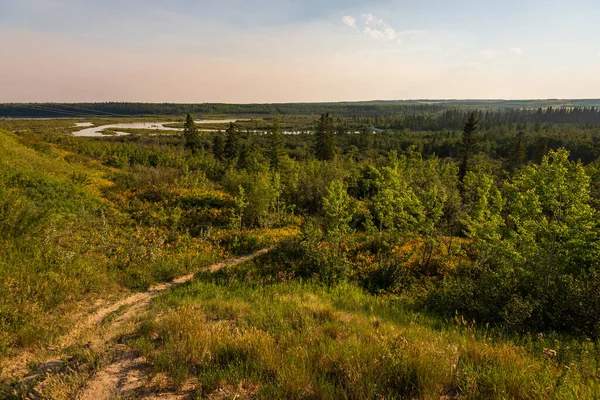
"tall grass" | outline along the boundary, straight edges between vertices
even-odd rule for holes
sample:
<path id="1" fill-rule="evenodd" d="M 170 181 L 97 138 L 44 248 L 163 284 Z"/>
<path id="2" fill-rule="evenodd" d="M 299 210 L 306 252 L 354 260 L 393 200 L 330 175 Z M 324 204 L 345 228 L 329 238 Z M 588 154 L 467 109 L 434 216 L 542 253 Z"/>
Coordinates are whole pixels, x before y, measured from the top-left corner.
<path id="1" fill-rule="evenodd" d="M 240 270 L 201 275 L 191 283 L 159 298 L 132 343 L 153 365 L 155 372 L 167 372 L 176 388 L 194 382 L 199 397 L 207 396 L 219 390 L 234 396 L 265 398 L 481 398 L 594 398 L 600 388 L 598 346 L 592 342 L 580 343 L 577 350 L 567 350 L 578 362 L 569 363 L 554 352 L 560 343 L 540 338 L 518 343 L 477 328 L 460 319 L 449 324 L 412 311 L 394 297 L 375 297 L 350 284 L 345 284 L 329 290 L 320 285 L 287 280 L 284 276 L 277 282 L 266 283 L 259 278 L 250 281 Z"/>

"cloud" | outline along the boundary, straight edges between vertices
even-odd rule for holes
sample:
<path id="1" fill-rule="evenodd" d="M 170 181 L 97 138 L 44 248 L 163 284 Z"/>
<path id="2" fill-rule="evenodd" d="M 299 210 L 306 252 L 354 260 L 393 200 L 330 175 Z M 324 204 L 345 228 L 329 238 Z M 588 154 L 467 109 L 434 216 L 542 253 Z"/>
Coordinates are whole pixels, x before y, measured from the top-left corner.
<path id="1" fill-rule="evenodd" d="M 480 51 L 479 54 L 480 58 L 484 60 L 492 60 L 496 58 L 496 57 L 495 53 L 491 51 L 486 50 L 484 51 Z"/>
<path id="2" fill-rule="evenodd" d="M 362 15 L 362 21 L 360 25 L 355 17 L 347 15 L 342 17 L 342 23 L 347 26 L 361 31 L 366 36 L 372 39 L 390 41 L 395 39 L 399 36 L 396 30 L 375 15 L 369 13 Z"/>
<path id="3" fill-rule="evenodd" d="M 365 26 L 362 32 L 367 36 L 377 40 L 392 40 L 396 39 L 397 35 L 396 31 L 390 26 L 381 19 L 369 13 L 363 16 L 365 22 Z"/>
<path id="4" fill-rule="evenodd" d="M 517 47 L 514 47 L 509 49 L 512 53 L 519 55 L 523 53 L 522 49 Z"/>
<path id="5" fill-rule="evenodd" d="M 396 34 L 395 30 L 390 27 L 387 27 L 383 29 L 377 29 L 369 27 L 365 27 L 363 31 L 364 34 L 369 37 L 378 40 L 392 40 L 396 38 Z"/>
<path id="6" fill-rule="evenodd" d="M 342 19 L 342 23 L 347 26 L 354 28 L 356 28 L 356 18 L 355 18 L 351 16 L 343 16 Z"/>

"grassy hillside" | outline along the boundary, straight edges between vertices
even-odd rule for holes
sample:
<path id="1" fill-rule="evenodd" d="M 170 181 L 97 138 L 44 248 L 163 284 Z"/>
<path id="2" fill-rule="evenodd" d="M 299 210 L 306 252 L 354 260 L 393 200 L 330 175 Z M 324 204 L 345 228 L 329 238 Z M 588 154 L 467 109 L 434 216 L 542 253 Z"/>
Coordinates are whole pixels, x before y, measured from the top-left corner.
<path id="1" fill-rule="evenodd" d="M 115 283 L 104 270 L 101 256 L 93 252 L 89 228 L 99 226 L 100 216 L 114 211 L 100 196 L 101 191 L 110 186 L 110 182 L 103 178 L 104 170 L 69 163 L 64 159 L 68 155 L 53 146 L 32 138 L 18 136 L 1 130 L 0 135 L 0 222 L 3 234 L 1 238 L 0 278 L 4 283 L 0 288 L 0 296 L 4 300 L 0 305 L 0 355 L 12 346 L 26 346 L 49 340 L 60 330 L 54 313 L 69 314 L 74 303 L 87 297 L 91 292 L 99 294 L 112 287 Z"/>
<path id="2" fill-rule="evenodd" d="M 226 256 L 228 252 L 241 253 L 268 244 L 277 233 L 270 233 L 242 235 L 225 231 L 213 236 L 193 237 L 177 223 L 182 218 L 220 219 L 232 202 L 228 195 L 192 182 L 174 182 L 178 175 L 171 170 L 126 167 L 119 170 L 106 166 L 87 156 L 62 149 L 39 135 L 24 133 L 18 135 L 0 130 L 0 267 L 0 352 L 0 357 L 17 354 L 24 349 L 33 349 L 52 343 L 67 330 L 81 313 L 93 307 L 98 299 L 123 295 L 123 290 L 143 290 L 155 282 L 169 280 Z M 164 186 L 162 192 L 153 185 L 157 183 Z M 191 203 L 195 208 L 192 216 L 188 211 Z M 164 195 L 164 201 L 157 198 Z"/>

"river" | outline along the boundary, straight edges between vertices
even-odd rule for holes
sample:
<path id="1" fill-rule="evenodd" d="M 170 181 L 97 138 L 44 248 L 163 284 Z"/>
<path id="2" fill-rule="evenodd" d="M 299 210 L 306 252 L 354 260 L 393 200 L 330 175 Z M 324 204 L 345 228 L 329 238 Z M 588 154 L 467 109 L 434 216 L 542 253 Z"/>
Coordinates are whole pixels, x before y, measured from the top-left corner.
<path id="1" fill-rule="evenodd" d="M 118 129 L 139 129 L 167 131 L 182 132 L 182 129 L 167 127 L 165 125 L 174 123 L 174 121 L 168 122 L 137 122 L 112 124 L 90 127 L 91 123 L 85 122 L 76 124 L 76 127 L 84 127 L 85 129 L 73 132 L 73 136 L 82 137 L 108 137 L 113 136 L 104 134 L 101 132 L 108 129 L 115 132 L 117 136 L 129 135 L 129 133 L 120 131 Z M 232 120 L 198 120 L 194 122 L 199 125 L 206 124 L 223 124 L 234 123 L 242 120 L 230 119 Z M 205 131 L 217 131 L 212 129 L 199 129 Z"/>

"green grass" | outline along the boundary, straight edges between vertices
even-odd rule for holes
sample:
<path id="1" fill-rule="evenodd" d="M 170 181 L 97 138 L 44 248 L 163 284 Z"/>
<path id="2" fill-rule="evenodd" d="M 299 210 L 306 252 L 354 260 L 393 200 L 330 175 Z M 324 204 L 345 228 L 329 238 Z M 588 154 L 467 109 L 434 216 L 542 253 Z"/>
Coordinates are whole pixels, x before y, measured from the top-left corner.
<path id="1" fill-rule="evenodd" d="M 227 223 L 232 201 L 228 195 L 215 189 L 203 174 L 185 173 L 168 163 L 187 163 L 184 153 L 173 151 L 166 165 L 154 166 L 147 155 L 163 157 L 162 150 L 142 143 L 127 144 L 109 143 L 91 139 L 48 137 L 30 132 L 16 134 L 0 130 L 0 269 L 0 359 L 26 349 L 33 350 L 54 342 L 72 326 L 74 317 L 90 308 L 98 298 L 112 298 L 133 290 L 145 290 L 156 282 L 168 281 L 232 255 L 245 254 L 269 245 L 283 234 L 274 232 L 249 231 L 239 232 L 195 229 L 198 226 L 219 226 Z M 103 156 L 115 156 L 120 150 L 127 154 L 138 154 L 144 164 L 131 166 L 125 163 L 118 168 L 102 165 Z M 62 126 L 65 121 L 58 121 L 55 126 Z M 42 121 L 45 128 L 49 127 L 48 121 Z"/>
<path id="2" fill-rule="evenodd" d="M 111 179 L 116 179 L 111 169 L 86 156 L 76 157 L 38 135 L 28 134 L 19 135 L 0 130 L 0 261 L 0 358 L 27 348 L 32 349 L 52 342 L 72 325 L 72 317 L 86 308 L 100 297 L 109 297 L 122 293 L 123 289 L 144 290 L 155 282 L 168 280 L 218 260 L 223 256 L 216 246 L 162 226 L 141 224 L 133 219 L 124 205 L 107 195 L 108 191 L 118 197 L 125 189 L 117 187 Z M 131 177 L 141 173 L 136 170 L 132 170 Z M 139 207 L 152 206 L 142 202 Z"/>
<path id="3" fill-rule="evenodd" d="M 266 284 L 259 279 L 251 280 L 244 276 L 242 266 L 235 272 L 207 273 L 155 301 L 133 344 L 153 365 L 155 372 L 167 372 L 175 387 L 195 381 L 198 397 L 206 396 L 220 389 L 227 393 L 260 398 L 443 398 L 499 399 L 504 398 L 594 398 L 600 389 L 598 347 L 592 342 L 579 343 L 577 349 L 554 353 L 562 343 L 544 339 L 512 341 L 476 328 L 461 320 L 449 323 L 413 311 L 403 302 L 394 297 L 373 297 L 349 283 L 330 290 L 318 285 L 287 280 L 282 276 L 279 283 Z M 560 359 L 568 353 L 573 362 Z"/>

